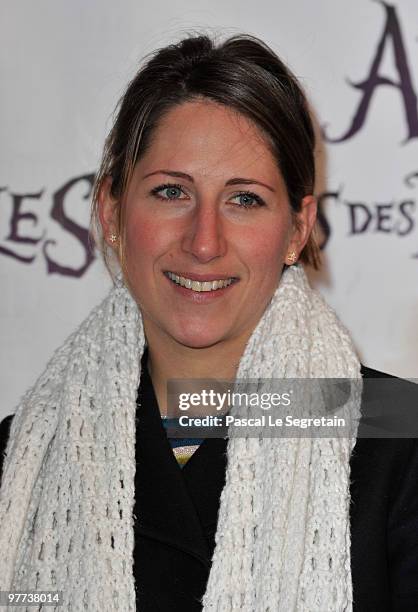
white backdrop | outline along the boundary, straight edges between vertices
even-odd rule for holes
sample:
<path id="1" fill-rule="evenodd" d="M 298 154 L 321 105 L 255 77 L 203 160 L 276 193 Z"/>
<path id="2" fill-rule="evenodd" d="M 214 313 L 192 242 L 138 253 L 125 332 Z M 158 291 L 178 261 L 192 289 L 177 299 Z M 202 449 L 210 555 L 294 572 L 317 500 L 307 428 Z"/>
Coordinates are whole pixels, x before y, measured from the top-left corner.
<path id="1" fill-rule="evenodd" d="M 0 418 L 13 412 L 21 394 L 32 384 L 55 349 L 105 294 L 110 284 L 101 261 L 90 259 L 86 248 L 91 178 L 98 166 L 103 141 L 111 122 L 112 110 L 144 54 L 179 38 L 191 31 L 219 33 L 224 37 L 244 31 L 259 36 L 272 46 L 300 77 L 327 138 L 319 152 L 320 177 L 317 189 L 323 208 L 324 269 L 311 277 L 351 331 L 364 364 L 405 377 L 418 377 L 418 108 L 418 8 L 416 0 L 392 0 L 391 6 L 374 0 L 264 0 L 260 2 L 212 0 L 209 9 L 203 0 L 156 0 L 147 4 L 132 0 L 116 3 L 110 0 L 46 0 L 10 2 L 3 0 L 0 6 L 0 64 L 2 91 L 0 99 L 0 268 L 1 304 Z"/>

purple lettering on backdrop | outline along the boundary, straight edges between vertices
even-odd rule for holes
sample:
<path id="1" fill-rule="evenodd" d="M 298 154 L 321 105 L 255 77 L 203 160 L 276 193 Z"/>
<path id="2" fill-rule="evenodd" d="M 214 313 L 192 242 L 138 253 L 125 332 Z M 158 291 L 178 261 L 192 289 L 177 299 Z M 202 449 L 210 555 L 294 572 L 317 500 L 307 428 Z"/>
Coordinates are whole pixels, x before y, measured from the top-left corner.
<path id="1" fill-rule="evenodd" d="M 38 217 L 32 212 L 22 212 L 21 207 L 25 199 L 41 199 L 44 189 L 36 193 L 20 194 L 11 194 L 12 198 L 12 214 L 10 220 L 10 230 L 8 236 L 4 239 L 10 242 L 29 244 L 38 244 L 44 237 L 45 231 L 41 236 L 37 237 L 20 234 L 19 222 L 27 220 L 32 221 L 33 226 L 37 226 L 38 222 Z M 35 259 L 36 255 L 30 256 L 24 256 L 11 249 L 4 246 L 0 246 L 0 253 L 26 263 L 30 263 Z M 0 192 L 5 191 L 7 188 L 1 188 Z"/>
<path id="2" fill-rule="evenodd" d="M 363 93 L 360 103 L 354 115 L 350 126 L 343 136 L 336 138 L 329 137 L 326 132 L 327 125 L 322 126 L 324 139 L 331 143 L 340 143 L 352 138 L 362 127 L 365 121 L 372 97 L 377 88 L 382 85 L 398 88 L 403 100 L 407 126 L 407 136 L 404 143 L 418 136 L 418 118 L 417 97 L 412 84 L 411 76 L 399 21 L 395 7 L 379 0 L 386 13 L 386 18 L 384 30 L 377 47 L 376 53 L 372 63 L 369 75 L 364 81 L 358 83 L 348 82 L 351 86 L 362 91 Z M 378 73 L 383 58 L 385 46 L 392 40 L 392 45 L 395 63 L 399 77 L 399 81 L 395 81 Z"/>
<path id="3" fill-rule="evenodd" d="M 402 236 L 406 235 L 410 233 L 414 227 L 414 220 L 411 214 L 415 210 L 416 206 L 416 202 L 412 200 L 403 200 L 399 205 L 399 210 L 400 214 L 407 222 L 405 229 L 402 229 L 397 223 L 396 225 L 397 235 Z"/>
<path id="4" fill-rule="evenodd" d="M 418 172 L 416 171 L 409 173 L 404 179 L 407 186 L 409 186 L 413 187 L 415 181 L 413 180 L 418 178 Z M 406 205 L 412 203 L 413 205 L 414 210 L 415 208 L 415 202 L 410 202 L 408 201 L 404 203 Z M 411 256 L 414 258 L 418 258 L 418 251 Z M 409 218 L 407 214 L 406 216 Z M 404 213 L 404 208 L 403 211 Z"/>
<path id="5" fill-rule="evenodd" d="M 392 226 L 390 222 L 393 216 L 384 211 L 389 211 L 391 212 L 394 206 L 394 203 L 390 203 L 388 204 L 376 204 L 376 227 L 375 232 L 379 232 L 392 233 Z"/>
<path id="6" fill-rule="evenodd" d="M 372 215 L 368 208 L 365 204 L 357 202 L 353 203 L 345 202 L 349 209 L 350 215 L 351 230 L 350 233 L 351 235 L 355 234 L 364 233 L 368 228 L 372 219 Z M 359 223 L 359 214 L 360 210 L 362 214 L 362 224 Z"/>
<path id="7" fill-rule="evenodd" d="M 65 198 L 69 192 L 76 184 L 84 181 L 88 183 L 89 187 L 82 199 L 89 200 L 94 180 L 94 174 L 86 174 L 73 179 L 69 181 L 60 189 L 53 194 L 53 205 L 51 211 L 51 218 L 58 222 L 64 230 L 72 234 L 81 244 L 85 252 L 85 261 L 79 268 L 75 268 L 67 266 L 63 266 L 52 259 L 48 253 L 48 246 L 56 244 L 56 241 L 51 239 L 46 240 L 43 245 L 43 251 L 47 264 L 47 268 L 48 274 L 60 274 L 65 276 L 80 277 L 84 274 L 95 258 L 94 249 L 94 245 L 88 229 L 77 224 L 66 215 L 64 205 Z"/>
<path id="8" fill-rule="evenodd" d="M 321 244 L 320 245 L 320 249 L 323 250 L 328 242 L 329 238 L 331 234 L 331 229 L 327 218 L 324 210 L 324 206 L 327 200 L 331 199 L 338 200 L 339 198 L 339 191 L 334 191 L 324 192 L 318 196 L 318 208 L 317 221 L 320 228 L 324 236 Z"/>
<path id="9" fill-rule="evenodd" d="M 324 240 L 320 245 L 321 250 L 325 247 L 332 233 L 332 228 L 329 223 L 326 214 L 325 207 L 328 200 L 332 200 L 335 205 L 344 204 L 348 212 L 348 237 L 372 232 L 374 233 L 395 234 L 401 237 L 408 235 L 415 229 L 416 223 L 414 214 L 417 208 L 417 202 L 413 199 L 406 199 L 399 202 L 375 203 L 370 203 L 358 201 L 349 201 L 342 198 L 343 186 L 340 186 L 337 190 L 324 192 L 318 195 L 318 223 L 324 236 Z M 418 178 L 418 172 L 411 172 L 403 180 L 408 187 L 415 187 L 415 183 Z M 416 253 L 411 257 L 416 258 Z"/>

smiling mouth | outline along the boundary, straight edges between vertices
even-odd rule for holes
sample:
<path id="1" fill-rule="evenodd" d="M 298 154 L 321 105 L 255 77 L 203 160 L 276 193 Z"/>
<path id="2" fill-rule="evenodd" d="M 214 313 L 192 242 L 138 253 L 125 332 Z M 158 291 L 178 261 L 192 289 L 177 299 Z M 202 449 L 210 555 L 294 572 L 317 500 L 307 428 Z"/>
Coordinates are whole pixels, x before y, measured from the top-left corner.
<path id="1" fill-rule="evenodd" d="M 238 281 L 237 277 L 232 277 L 208 281 L 200 281 L 178 275 L 172 272 L 164 272 L 164 275 L 172 281 L 172 282 L 185 288 L 197 292 L 205 292 L 216 291 L 225 288 Z"/>

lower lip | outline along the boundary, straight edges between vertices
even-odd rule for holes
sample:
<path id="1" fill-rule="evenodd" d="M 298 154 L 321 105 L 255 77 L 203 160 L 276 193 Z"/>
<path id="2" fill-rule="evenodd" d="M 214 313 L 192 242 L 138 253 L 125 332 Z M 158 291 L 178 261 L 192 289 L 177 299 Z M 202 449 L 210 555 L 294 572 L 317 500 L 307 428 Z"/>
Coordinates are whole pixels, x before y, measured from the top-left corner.
<path id="1" fill-rule="evenodd" d="M 209 303 L 216 299 L 219 299 L 232 289 L 239 281 L 234 281 L 227 287 L 215 290 L 197 292 L 177 284 L 164 275 L 167 281 L 170 285 L 176 292 L 178 294 L 187 298 L 193 302 L 197 304 L 204 304 Z"/>

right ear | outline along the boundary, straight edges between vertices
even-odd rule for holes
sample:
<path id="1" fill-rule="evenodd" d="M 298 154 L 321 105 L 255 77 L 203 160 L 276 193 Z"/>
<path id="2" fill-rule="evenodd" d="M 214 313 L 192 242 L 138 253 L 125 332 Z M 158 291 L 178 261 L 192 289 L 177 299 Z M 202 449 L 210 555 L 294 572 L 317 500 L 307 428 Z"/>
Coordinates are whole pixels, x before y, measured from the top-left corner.
<path id="1" fill-rule="evenodd" d="M 119 237 L 119 227 L 118 220 L 117 201 L 114 200 L 111 193 L 112 178 L 109 176 L 105 176 L 99 189 L 98 200 L 98 213 L 99 219 L 102 229 L 104 240 L 111 248 L 115 250 Z M 116 240 L 110 238 L 116 236 Z"/>

